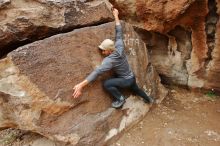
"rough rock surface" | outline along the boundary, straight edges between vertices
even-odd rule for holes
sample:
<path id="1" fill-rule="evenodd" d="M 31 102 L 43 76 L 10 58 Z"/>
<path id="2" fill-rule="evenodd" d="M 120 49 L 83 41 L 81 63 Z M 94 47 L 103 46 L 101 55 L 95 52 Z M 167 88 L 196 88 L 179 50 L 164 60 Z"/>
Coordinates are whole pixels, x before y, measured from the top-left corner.
<path id="1" fill-rule="evenodd" d="M 107 23 L 102 25 L 78 29 L 65 34 L 60 34 L 19 48 L 11 53 L 4 59 L 0 61 L 0 128 L 13 127 L 25 130 L 30 130 L 41 134 L 53 140 L 61 141 L 73 145 L 83 146 L 90 145 L 101 146 L 113 137 L 138 121 L 147 113 L 149 106 L 142 101 L 139 97 L 130 96 L 121 110 L 116 110 L 110 107 L 112 101 L 107 93 L 102 88 L 102 81 L 110 76 L 109 72 L 99 78 L 84 90 L 84 94 L 78 99 L 72 99 L 72 87 L 84 79 L 96 66 L 100 64 L 102 59 L 97 47 L 103 39 L 108 38 L 114 39 L 114 23 Z M 166 96 L 167 92 L 164 87 L 160 84 L 160 80 L 154 69 L 148 59 L 148 54 L 145 45 L 129 24 L 123 23 L 124 33 L 124 40 L 129 61 L 137 77 L 137 81 L 140 86 L 146 89 L 147 92 L 152 95 L 160 101 Z"/>
<path id="2" fill-rule="evenodd" d="M 114 5 L 116 7 L 120 10 L 122 18 L 125 19 L 134 25 L 140 28 L 147 30 L 162 32 L 167 31 L 166 27 L 170 27 L 167 24 L 171 22 L 177 18 L 187 10 L 187 8 L 196 0 L 158 0 L 160 1 L 154 0 L 110 0 Z"/>
<path id="3" fill-rule="evenodd" d="M 102 23 L 108 22 L 112 20 L 112 15 L 108 7 L 108 2 L 98 0 L 90 2 L 75 0 L 12 0 L 1 0 L 0 3 L 0 57 L 22 45 L 59 33 L 69 31 L 75 28 L 86 26 L 96 25 Z"/>
<path id="4" fill-rule="evenodd" d="M 219 17 L 220 13 L 219 11 L 220 5 L 218 0 L 196 0 L 198 1 L 190 0 L 163 0 L 161 1 L 145 0 L 128 1 L 122 0 L 116 1 L 112 0 L 119 9 L 122 10 L 122 15 L 126 17 L 126 20 L 130 22 L 138 28 L 138 31 L 142 36 L 146 43 L 149 50 L 152 64 L 156 67 L 156 69 L 166 83 L 181 85 L 198 88 L 212 89 L 216 91 L 220 91 L 220 69 L 219 30 Z"/>

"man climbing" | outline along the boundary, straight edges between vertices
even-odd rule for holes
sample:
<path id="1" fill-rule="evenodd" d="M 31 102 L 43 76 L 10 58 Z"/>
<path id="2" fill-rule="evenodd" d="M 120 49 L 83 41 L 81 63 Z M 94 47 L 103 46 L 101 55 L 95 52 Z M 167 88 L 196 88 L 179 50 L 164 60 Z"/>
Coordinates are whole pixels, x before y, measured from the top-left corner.
<path id="1" fill-rule="evenodd" d="M 119 13 L 117 9 L 113 8 L 112 10 L 115 20 L 116 26 L 116 33 L 115 44 L 112 40 L 108 39 L 104 40 L 99 47 L 102 53 L 105 57 L 102 62 L 102 64 L 91 73 L 90 74 L 85 80 L 78 84 L 73 88 L 74 92 L 72 97 L 77 98 L 82 94 L 82 89 L 91 82 L 95 80 L 97 76 L 109 70 L 113 69 L 118 77 L 109 79 L 104 82 L 104 87 L 115 99 L 116 100 L 112 102 L 112 107 L 114 108 L 118 108 L 122 107 L 125 102 L 125 98 L 121 93 L 118 88 L 129 88 L 133 91 L 138 95 L 142 97 L 146 103 L 153 103 L 154 99 L 151 97 L 147 96 L 145 92 L 141 89 L 138 87 L 134 74 L 131 69 L 128 63 L 125 53 L 124 49 L 125 47 L 123 41 L 122 27 L 118 16 Z"/>

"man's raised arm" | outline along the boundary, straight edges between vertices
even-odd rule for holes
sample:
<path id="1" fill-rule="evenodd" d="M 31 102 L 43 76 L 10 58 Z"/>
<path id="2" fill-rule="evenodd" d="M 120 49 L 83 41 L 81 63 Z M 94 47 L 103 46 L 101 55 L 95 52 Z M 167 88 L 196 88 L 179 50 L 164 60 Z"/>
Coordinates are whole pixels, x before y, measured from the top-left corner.
<path id="1" fill-rule="evenodd" d="M 118 10 L 114 8 L 112 10 L 114 18 L 115 18 L 115 21 L 116 25 L 120 25 L 120 21 L 118 16 L 119 14 Z"/>
<path id="2" fill-rule="evenodd" d="M 112 11 L 114 16 L 116 25 L 115 28 L 116 32 L 115 41 L 115 45 L 116 49 L 120 56 L 123 54 L 124 49 L 125 45 L 124 47 L 123 36 L 122 27 L 120 23 L 119 16 L 118 18 L 119 13 L 117 9 L 114 8 Z"/>
<path id="3" fill-rule="evenodd" d="M 112 12 L 115 19 L 116 29 L 116 39 L 115 37 L 116 41 L 121 39 L 122 40 L 123 39 L 122 32 L 122 28 L 119 18 L 118 14 L 119 16 L 119 13 L 117 9 L 113 8 Z"/>

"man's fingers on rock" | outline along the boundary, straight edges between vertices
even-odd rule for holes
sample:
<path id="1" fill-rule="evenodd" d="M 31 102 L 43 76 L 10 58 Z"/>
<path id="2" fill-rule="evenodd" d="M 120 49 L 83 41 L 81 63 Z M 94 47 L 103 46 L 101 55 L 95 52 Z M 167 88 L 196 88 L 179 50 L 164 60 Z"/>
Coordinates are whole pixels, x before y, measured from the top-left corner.
<path id="1" fill-rule="evenodd" d="M 74 99 L 77 93 L 77 91 L 74 91 L 73 95 Z"/>
<path id="2" fill-rule="evenodd" d="M 77 99 L 80 95 L 81 97 L 82 92 L 81 94 L 81 91 L 78 91 L 77 95 Z"/>
<path id="3" fill-rule="evenodd" d="M 78 98 L 79 96 L 79 92 L 77 92 L 75 96 L 74 97 L 74 98 Z"/>
<path id="4" fill-rule="evenodd" d="M 78 98 L 81 94 L 81 92 L 80 91 L 76 91 L 75 96 L 74 94 L 74 98 Z"/>
<path id="5" fill-rule="evenodd" d="M 72 97 L 77 98 L 77 94 L 76 94 Z"/>

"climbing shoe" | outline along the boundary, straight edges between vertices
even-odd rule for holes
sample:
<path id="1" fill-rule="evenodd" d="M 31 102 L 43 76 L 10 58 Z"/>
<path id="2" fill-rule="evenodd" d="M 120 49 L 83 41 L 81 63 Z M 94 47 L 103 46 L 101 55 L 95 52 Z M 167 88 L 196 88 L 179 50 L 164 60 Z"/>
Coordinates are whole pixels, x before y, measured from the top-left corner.
<path id="1" fill-rule="evenodd" d="M 124 96 L 123 98 L 121 95 L 120 100 L 115 100 L 117 101 L 112 102 L 112 107 L 117 109 L 122 107 L 125 102 Z"/>

